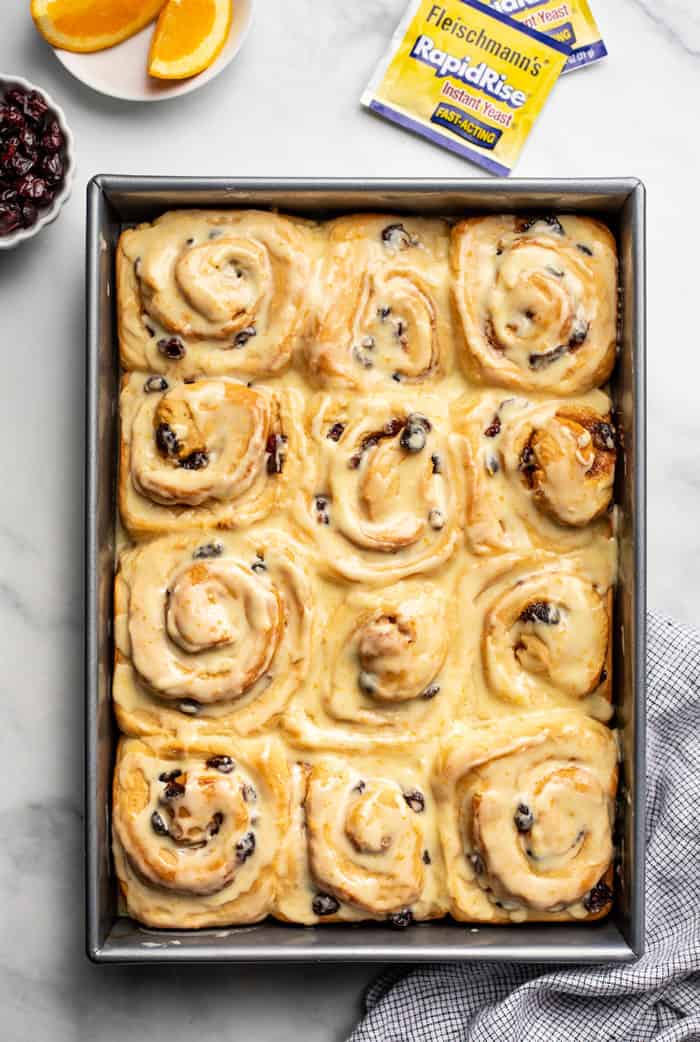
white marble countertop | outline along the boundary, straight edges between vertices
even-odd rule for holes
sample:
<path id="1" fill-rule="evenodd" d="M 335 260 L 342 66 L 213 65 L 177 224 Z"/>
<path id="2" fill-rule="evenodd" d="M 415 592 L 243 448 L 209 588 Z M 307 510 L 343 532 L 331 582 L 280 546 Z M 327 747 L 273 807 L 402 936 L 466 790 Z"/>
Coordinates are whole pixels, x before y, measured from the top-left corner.
<path id="1" fill-rule="evenodd" d="M 5 459 L 0 527 L 0 627 L 3 668 L 0 681 L 6 720 L 0 735 L 4 780 L 0 793 L 0 1034 L 5 1042 L 142 1039 L 167 1042 L 189 1039 L 342 1040 L 359 1014 L 361 990 L 375 968 L 123 968 L 90 966 L 83 954 L 81 855 L 82 679 L 83 269 L 84 184 L 96 172 L 232 175 L 478 176 L 478 169 L 360 110 L 358 97 L 404 6 L 404 0 L 260 0 L 254 32 L 234 64 L 211 85 L 177 102 L 140 107 L 100 97 L 72 80 L 33 31 L 26 2 L 3 4 L 0 74 L 16 72 L 44 86 L 62 103 L 76 137 L 79 168 L 73 197 L 57 223 L 29 244 L 0 256 L 0 305 L 5 403 L 0 424 Z M 699 232 L 695 188 L 700 179 L 697 114 L 700 97 L 700 16 L 695 0 L 592 0 L 611 55 L 607 61 L 568 76 L 557 87 L 516 169 L 522 177 L 639 175 L 649 191 L 649 603 L 689 623 L 700 619 L 700 429 L 695 378 L 700 378 L 696 324 L 691 316 L 698 275 L 693 255 Z"/>

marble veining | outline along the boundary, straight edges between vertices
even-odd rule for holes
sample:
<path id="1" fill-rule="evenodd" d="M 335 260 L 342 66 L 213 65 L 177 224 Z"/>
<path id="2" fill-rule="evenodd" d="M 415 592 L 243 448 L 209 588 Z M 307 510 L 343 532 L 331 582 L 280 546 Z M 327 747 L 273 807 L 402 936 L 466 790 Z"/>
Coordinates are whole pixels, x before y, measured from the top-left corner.
<path id="1" fill-rule="evenodd" d="M 0 549 L 0 612 L 3 784 L 0 788 L 0 1002 L 3 1042 L 114 1042 L 130 1036 L 156 1042 L 181 1042 L 196 1037 L 281 1042 L 293 1037 L 341 1042 L 359 1015 L 362 987 L 375 973 L 374 967 L 152 967 L 94 967 L 84 958 L 82 908 L 82 688 L 83 266 L 84 185 L 94 172 L 251 175 L 475 177 L 478 169 L 360 110 L 359 94 L 404 8 L 403 0 L 270 0 L 260 1 L 250 41 L 228 71 L 205 89 L 175 103 L 138 107 L 98 96 L 71 80 L 32 29 L 27 2 L 6 5 L 0 48 L 0 72 L 16 72 L 44 86 L 62 103 L 76 138 L 78 174 L 72 198 L 57 223 L 20 249 L 0 254 L 3 384 Z M 649 190 L 649 602 L 689 624 L 700 620 L 700 429 L 697 404 L 700 369 L 693 308 L 697 293 L 695 185 L 700 177 L 696 106 L 700 93 L 700 16 L 695 0 L 591 0 L 611 56 L 606 61 L 566 77 L 556 88 L 515 171 L 523 177 L 637 175 Z"/>

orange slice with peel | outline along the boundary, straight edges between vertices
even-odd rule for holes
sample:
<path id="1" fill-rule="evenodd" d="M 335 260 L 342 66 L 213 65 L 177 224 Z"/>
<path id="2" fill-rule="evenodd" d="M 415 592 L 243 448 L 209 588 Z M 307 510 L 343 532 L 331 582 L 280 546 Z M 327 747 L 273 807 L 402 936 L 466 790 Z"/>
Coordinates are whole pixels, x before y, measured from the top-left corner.
<path id="1" fill-rule="evenodd" d="M 161 79 L 183 79 L 193 76 L 212 65 L 227 40 L 232 18 L 232 0 L 169 0 L 160 13 L 154 34 L 149 57 L 148 73 L 153 77 Z"/>
<path id="2" fill-rule="evenodd" d="M 75 52 L 90 52 L 99 51 L 116 45 L 139 31 L 156 17 L 166 0 L 31 0 L 31 14 L 38 30 L 52 47 Z"/>

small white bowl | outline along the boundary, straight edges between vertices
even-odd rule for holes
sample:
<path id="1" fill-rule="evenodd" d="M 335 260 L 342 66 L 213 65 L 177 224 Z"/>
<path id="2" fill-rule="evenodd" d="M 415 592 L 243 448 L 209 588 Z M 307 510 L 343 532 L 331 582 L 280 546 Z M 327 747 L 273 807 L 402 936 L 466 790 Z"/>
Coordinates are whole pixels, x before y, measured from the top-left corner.
<path id="1" fill-rule="evenodd" d="M 8 235 L 0 235 L 0 250 L 9 249 L 31 238 L 56 219 L 61 209 L 70 196 L 75 168 L 73 135 L 68 126 L 62 109 L 45 90 L 19 76 L 0 73 L 0 102 L 8 89 L 16 87 L 28 91 L 34 91 L 42 96 L 59 125 L 65 141 L 63 156 L 64 160 L 64 179 L 61 189 L 49 207 L 38 209 L 39 216 L 35 224 L 27 228 L 20 228 Z"/>
<path id="2" fill-rule="evenodd" d="M 136 102 L 157 102 L 183 96 L 202 87 L 221 73 L 239 52 L 248 34 L 253 18 L 255 0 L 234 0 L 232 21 L 226 43 L 212 65 L 195 76 L 181 80 L 159 80 L 151 78 L 147 73 L 148 59 L 154 28 L 152 22 L 134 36 L 113 47 L 95 53 L 81 53 L 54 49 L 55 56 L 68 72 L 95 91 L 117 99 Z"/>

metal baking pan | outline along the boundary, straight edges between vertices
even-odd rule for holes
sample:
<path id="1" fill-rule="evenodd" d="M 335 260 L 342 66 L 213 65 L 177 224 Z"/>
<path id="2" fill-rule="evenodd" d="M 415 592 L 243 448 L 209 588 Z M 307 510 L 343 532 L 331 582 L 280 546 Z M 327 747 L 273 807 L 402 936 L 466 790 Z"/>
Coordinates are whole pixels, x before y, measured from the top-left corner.
<path id="1" fill-rule="evenodd" d="M 466 960 L 581 962 L 628 961 L 641 954 L 644 946 L 645 624 L 645 191 L 639 180 L 323 180 L 217 179 L 97 176 L 87 189 L 87 445 L 86 546 L 86 761 L 87 953 L 95 962 L 381 961 L 402 962 Z M 612 916 L 601 923 L 482 926 L 474 929 L 446 921 L 417 925 L 400 932 L 380 925 L 338 925 L 310 928 L 267 922 L 254 926 L 192 932 L 149 930 L 117 914 L 116 887 L 111 865 L 109 796 L 117 733 L 109 699 L 112 667 L 112 599 L 116 505 L 117 429 L 119 372 L 115 309 L 114 249 L 122 227 L 178 207 L 270 207 L 314 217 L 366 210 L 456 216 L 486 211 L 573 212 L 602 217 L 617 234 L 621 262 L 620 357 L 613 379 L 613 391 L 624 442 L 623 462 L 618 469 L 617 501 L 621 504 L 620 582 L 617 589 L 614 633 L 615 723 L 621 730 L 623 755 L 615 906 Z"/>

